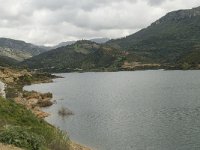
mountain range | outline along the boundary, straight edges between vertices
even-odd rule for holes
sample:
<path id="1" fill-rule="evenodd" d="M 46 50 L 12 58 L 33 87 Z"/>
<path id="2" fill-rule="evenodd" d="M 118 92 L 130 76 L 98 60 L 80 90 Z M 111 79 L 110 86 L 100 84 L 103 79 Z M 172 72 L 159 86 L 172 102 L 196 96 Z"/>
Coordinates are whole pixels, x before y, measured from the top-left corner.
<path id="1" fill-rule="evenodd" d="M 90 41 L 85 40 L 81 40 L 73 44 L 57 48 L 57 49 L 46 52 L 41 54 L 36 57 L 33 57 L 22 62 L 21 65 L 28 66 L 29 68 L 36 69 L 41 69 L 45 71 L 60 72 L 64 72 L 76 70 L 88 70 L 92 69 L 108 67 L 112 65 L 116 64 L 121 61 L 117 59 L 123 57 L 123 53 L 119 50 L 113 48 L 109 46 L 100 44 Z"/>
<path id="2" fill-rule="evenodd" d="M 34 56 L 39 55 L 39 54 L 44 52 L 48 50 L 44 47 L 37 46 L 29 43 L 27 43 L 23 41 L 11 39 L 5 38 L 0 38 L 0 56 L 8 57 L 18 61 L 24 61 L 22 60 L 27 59 Z"/>
<path id="3" fill-rule="evenodd" d="M 64 46 L 70 45 L 75 43 L 78 41 L 71 41 L 63 42 L 57 45 L 50 47 L 44 46 L 40 46 L 29 43 L 27 43 L 23 41 L 6 38 L 0 38 L 0 56 L 4 56 L 1 58 L 5 58 L 7 57 L 16 61 L 22 61 L 24 60 L 40 54 L 47 51 L 58 48 Z M 97 43 L 104 43 L 108 41 L 110 39 L 106 38 L 96 38 L 90 40 L 93 41 Z"/>
<path id="4" fill-rule="evenodd" d="M 140 68 L 142 69 L 149 68 L 161 68 L 165 67 L 169 68 L 188 69 L 199 69 L 200 59 L 200 7 L 191 9 L 174 11 L 167 14 L 147 27 L 133 34 L 123 38 L 110 40 L 106 39 L 102 42 L 98 42 L 93 40 L 89 41 L 85 40 L 77 41 L 65 42 L 55 47 L 47 49 L 39 47 L 35 47 L 27 43 L 28 47 L 16 45 L 21 48 L 12 47 L 12 44 L 4 48 L 17 49 L 21 49 L 25 56 L 28 52 L 29 56 L 26 60 L 20 63 L 21 65 L 29 67 L 33 69 L 41 69 L 46 71 L 59 72 L 63 72 L 77 70 L 132 70 Z M 8 56 L 7 54 L 2 56 Z M 6 50 L 2 50 L 2 52 Z"/>

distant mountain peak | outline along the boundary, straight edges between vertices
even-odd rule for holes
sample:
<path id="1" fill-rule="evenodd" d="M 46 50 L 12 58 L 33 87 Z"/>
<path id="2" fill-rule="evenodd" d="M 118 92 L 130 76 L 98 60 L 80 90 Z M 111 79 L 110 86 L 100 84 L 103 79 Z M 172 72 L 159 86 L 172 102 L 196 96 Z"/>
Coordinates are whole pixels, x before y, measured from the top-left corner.
<path id="1" fill-rule="evenodd" d="M 193 8 L 195 10 L 199 10 L 200 12 L 200 6 Z"/>
<path id="2" fill-rule="evenodd" d="M 32 45 L 34 44 L 23 42 L 25 41 L 11 39 L 2 37 L 1 39 L 0 37 L 0 56 L 10 57 L 11 58 L 19 61 L 23 61 L 23 60 L 39 54 L 43 52 L 48 51 L 43 47 L 38 46 L 36 45 Z"/>
<path id="3" fill-rule="evenodd" d="M 200 6 L 195 8 L 190 9 L 186 9 L 174 11 L 168 13 L 163 17 L 158 20 L 151 25 L 158 24 L 165 22 L 172 21 L 177 21 L 187 18 L 192 18 L 198 16 L 200 16 Z"/>

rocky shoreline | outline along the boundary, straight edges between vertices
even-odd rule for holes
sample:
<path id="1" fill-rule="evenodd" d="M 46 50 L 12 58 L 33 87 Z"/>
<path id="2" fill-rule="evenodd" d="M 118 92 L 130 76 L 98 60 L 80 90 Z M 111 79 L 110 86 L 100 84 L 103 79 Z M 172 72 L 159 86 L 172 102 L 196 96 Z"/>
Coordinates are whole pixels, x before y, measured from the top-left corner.
<path id="1" fill-rule="evenodd" d="M 43 119 L 48 116 L 51 115 L 43 111 L 42 110 L 43 107 L 48 107 L 52 105 L 53 105 L 52 97 L 53 97 L 52 93 L 42 93 L 35 91 L 24 91 L 23 88 L 26 84 L 27 85 L 42 83 L 46 83 L 53 82 L 52 78 L 53 79 L 59 77 L 50 74 L 38 73 L 34 72 L 30 72 L 26 70 L 14 69 L 1 67 L 0 70 L 0 81 L 1 81 L 6 85 L 5 88 L 5 95 L 7 99 L 10 99 L 15 101 L 15 102 L 24 106 L 28 109 L 39 118 Z M 91 150 L 90 148 L 83 146 L 80 145 L 74 142 L 70 142 L 70 150 Z"/>
<path id="2" fill-rule="evenodd" d="M 43 112 L 40 108 L 50 106 L 54 103 L 50 100 L 52 99 L 52 94 L 50 93 L 40 93 L 35 91 L 27 92 L 29 91 L 24 91 L 23 88 L 25 85 L 29 85 L 35 83 L 45 83 L 52 82 L 52 79 L 56 77 L 50 75 L 46 76 L 47 74 L 42 75 L 42 74 L 33 73 L 29 72 L 26 70 L 21 70 L 5 68 L 0 68 L 0 80 L 6 85 L 5 89 L 5 93 L 4 93 L 6 98 L 14 100 L 17 103 L 23 105 L 28 109 L 32 111 L 36 116 L 40 118 L 44 118 L 48 116 L 49 114 L 45 112 Z"/>
<path id="3" fill-rule="evenodd" d="M 49 116 L 50 114 L 47 113 L 43 111 L 42 110 L 43 107 L 48 107 L 54 104 L 53 103 L 51 100 L 52 98 L 52 94 L 50 93 L 41 93 L 34 91 L 29 92 L 27 91 L 23 91 L 18 97 L 14 98 L 14 100 L 16 103 L 24 105 L 27 109 L 31 110 L 38 118 L 44 118 Z"/>

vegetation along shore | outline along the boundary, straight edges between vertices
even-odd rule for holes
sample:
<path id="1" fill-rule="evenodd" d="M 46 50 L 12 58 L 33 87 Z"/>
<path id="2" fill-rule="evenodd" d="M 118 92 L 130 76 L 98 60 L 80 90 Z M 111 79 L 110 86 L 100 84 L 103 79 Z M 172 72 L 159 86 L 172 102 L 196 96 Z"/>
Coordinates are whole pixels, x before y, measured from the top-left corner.
<path id="1" fill-rule="evenodd" d="M 9 150 L 15 149 L 18 150 L 18 149 L 10 145 L 14 145 L 15 146 L 23 149 L 38 150 L 42 149 L 47 150 L 89 150 L 89 148 L 82 146 L 71 141 L 67 133 L 53 126 L 43 119 L 49 115 L 41 110 L 42 106 L 43 107 L 51 106 L 53 104 L 52 100 L 52 93 L 41 93 L 34 91 L 24 91 L 23 88 L 24 85 L 28 85 L 36 83 L 43 83 L 52 82 L 52 78 L 53 79 L 58 77 L 56 76 L 44 73 L 40 73 L 30 72 L 26 70 L 6 68 L 2 67 L 0 70 L 0 80 L 6 85 L 5 90 L 6 94 L 6 98 L 1 97 L 0 100 L 0 143 L 9 144 L 9 145 L 5 145 L 0 144 Z"/>
<path id="2" fill-rule="evenodd" d="M 54 15 L 54 9 L 50 8 L 51 11 L 47 11 L 46 7 L 41 6 L 37 14 L 34 10 L 34 17 L 30 22 L 34 27 L 34 31 L 26 27 L 18 30 L 19 25 L 16 20 L 20 22 L 19 18 L 27 18 L 21 20 L 26 20 L 32 17 L 25 17 L 21 11 L 14 13 L 5 13 L 2 22 L 2 37 L 0 37 L 0 79 L 5 85 L 0 86 L 0 144 L 0 148 L 7 149 L 18 149 L 14 147 L 31 150 L 89 150 L 89 148 L 82 146 L 71 141 L 67 133 L 53 126 L 43 119 L 51 114 L 42 111 L 42 107 L 48 107 L 54 104 L 52 100 L 52 93 L 40 93 L 36 91 L 24 91 L 23 86 L 39 83 L 50 83 L 53 79 L 59 77 L 48 73 L 73 72 L 104 72 L 144 70 L 151 69 L 182 70 L 200 70 L 200 6 L 195 8 L 178 10 L 170 12 L 159 19 L 159 18 L 144 28 L 142 26 L 139 31 L 121 38 L 111 39 L 104 38 L 100 39 L 70 41 L 66 41 L 54 46 L 44 46 L 55 44 L 53 39 L 57 40 L 58 37 L 63 37 L 62 40 L 66 40 L 69 35 L 75 39 L 84 39 L 81 37 L 77 37 L 60 30 L 63 36 L 57 36 L 54 38 L 50 36 L 51 30 L 49 29 L 47 34 L 45 30 L 41 35 L 46 33 L 45 37 L 41 36 L 35 30 L 36 22 L 45 23 L 42 28 L 46 29 L 47 24 L 53 26 L 47 21 L 42 21 L 43 19 L 52 17 L 47 17 L 45 13 L 42 15 L 37 15 L 46 11 L 51 13 L 50 16 Z M 91 37 L 91 31 L 98 29 L 98 31 L 106 31 L 105 29 L 112 29 L 112 35 L 117 27 L 115 22 L 110 23 L 116 26 L 112 28 L 105 27 L 97 22 L 98 26 L 104 27 L 103 30 L 93 27 L 89 32 Z M 12 37 L 29 41 L 33 38 L 43 45 L 40 46 L 23 41 L 11 39 Z M 18 9 L 25 5 L 16 2 L 8 3 L 12 8 Z M 63 107 L 58 113 L 63 116 L 73 113 Z M 57 23 L 63 25 L 73 25 L 76 21 L 65 23 Z M 128 18 L 122 16 L 130 13 L 121 13 L 120 17 L 113 17 L 118 19 L 123 18 Z M 83 24 L 82 23 L 77 26 L 84 25 L 84 33 L 77 35 L 85 35 L 87 27 Z M 51 38 L 50 43 L 44 43 L 47 37 Z M 10 27 L 14 25 L 13 30 L 9 30 L 4 27 Z M 16 147 L 3 145 L 2 144 L 14 145 Z M 27 9 L 32 10 L 37 8 L 31 9 L 34 6 L 31 6 Z M 55 5 L 50 3 L 47 8 Z M 85 21 L 85 19 L 76 19 L 75 20 Z M 37 20 L 37 16 L 44 17 Z M 120 24 L 119 31 L 123 31 Z M 9 31 L 13 34 L 6 35 Z M 60 16 L 67 16 L 67 11 L 65 14 Z M 33 36 L 36 32 L 38 37 Z M 105 6 L 100 4 L 94 6 Z M 138 19 L 143 21 L 149 19 Z M 24 39 L 20 35 L 25 35 Z M 7 11 L 14 9 L 5 9 Z M 108 36 L 108 33 L 102 36 Z M 110 4 L 106 3 L 105 7 Z M 71 12 L 69 17 L 66 18 L 71 18 Z M 5 8 L 9 8 L 6 4 Z M 13 21 L 9 22 L 9 18 Z M 55 19 L 51 19 L 55 23 Z M 91 25 L 87 26 L 91 29 Z M 26 32 L 22 33 L 26 30 L 30 30 Z M 74 13 L 74 7 L 66 7 L 73 8 Z M 151 6 L 151 9 L 155 8 Z M 20 31 L 15 33 L 14 31 Z"/>

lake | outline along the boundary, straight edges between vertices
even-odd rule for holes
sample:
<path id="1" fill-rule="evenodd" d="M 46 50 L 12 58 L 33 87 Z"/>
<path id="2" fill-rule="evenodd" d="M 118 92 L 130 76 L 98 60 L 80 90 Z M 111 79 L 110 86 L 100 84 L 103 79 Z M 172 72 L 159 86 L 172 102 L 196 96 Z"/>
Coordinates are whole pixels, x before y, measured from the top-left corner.
<path id="1" fill-rule="evenodd" d="M 121 72 L 87 73 L 74 73 L 58 74 L 65 78 L 55 79 L 53 83 L 41 84 L 27 86 L 23 89 L 30 90 L 34 90 L 42 92 L 52 92 L 57 103 L 50 107 L 43 110 L 51 113 L 51 116 L 45 119 L 50 123 L 62 129 L 67 131 L 71 139 L 77 142 L 88 146 L 98 150 L 195 150 L 200 149 L 200 71 L 165 71 L 161 70 L 153 71 L 147 71 Z M 58 115 L 58 112 L 63 106 L 73 111 L 74 115 L 64 118 Z"/>

